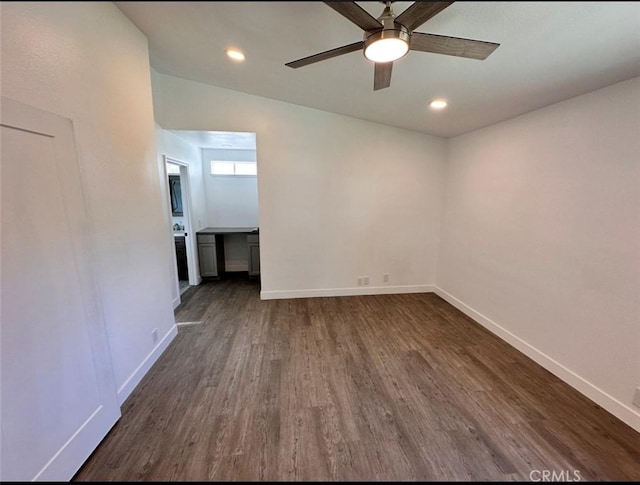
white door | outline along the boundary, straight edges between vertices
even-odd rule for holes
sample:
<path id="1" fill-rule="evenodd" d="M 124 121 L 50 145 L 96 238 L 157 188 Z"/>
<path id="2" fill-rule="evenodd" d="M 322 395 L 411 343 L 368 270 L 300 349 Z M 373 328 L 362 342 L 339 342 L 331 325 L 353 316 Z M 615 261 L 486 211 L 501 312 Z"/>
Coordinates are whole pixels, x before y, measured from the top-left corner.
<path id="1" fill-rule="evenodd" d="M 1 457 L 0 480 L 42 480 L 67 481 L 72 477 L 120 416 L 105 328 L 92 262 L 92 251 L 71 120 L 2 97 L 1 112 L 1 297 L 0 325 Z"/>

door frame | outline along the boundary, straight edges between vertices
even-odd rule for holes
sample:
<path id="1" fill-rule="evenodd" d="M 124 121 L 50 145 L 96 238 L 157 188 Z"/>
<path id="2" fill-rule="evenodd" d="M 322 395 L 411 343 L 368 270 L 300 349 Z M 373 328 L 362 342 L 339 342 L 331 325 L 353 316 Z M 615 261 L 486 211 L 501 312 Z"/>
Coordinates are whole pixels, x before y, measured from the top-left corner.
<path id="1" fill-rule="evenodd" d="M 180 167 L 180 173 L 181 193 L 183 205 L 183 217 L 185 224 L 185 240 L 189 278 L 189 285 L 194 286 L 200 284 L 201 280 L 198 268 L 197 251 L 195 234 L 193 230 L 193 209 L 190 179 L 190 167 L 188 163 L 167 155 L 163 155 L 163 169 L 165 181 L 167 182 L 167 197 L 169 197 L 168 182 L 167 163 L 171 163 Z M 169 202 L 167 215 L 170 228 L 171 246 L 174 247 L 173 223 L 170 200 Z M 178 294 L 178 305 L 180 301 L 179 280 L 177 268 L 177 262 L 174 255 L 175 284 Z"/>

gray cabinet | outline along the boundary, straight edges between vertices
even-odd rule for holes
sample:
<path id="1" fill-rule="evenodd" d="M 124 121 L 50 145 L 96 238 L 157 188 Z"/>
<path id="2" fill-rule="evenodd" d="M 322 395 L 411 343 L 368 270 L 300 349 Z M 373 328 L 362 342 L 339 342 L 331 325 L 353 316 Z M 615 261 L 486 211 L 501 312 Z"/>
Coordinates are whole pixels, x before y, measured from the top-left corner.
<path id="1" fill-rule="evenodd" d="M 249 276 L 254 277 L 258 277 L 260 274 L 260 260 L 259 239 L 259 235 L 255 234 L 247 235 L 248 257 L 248 270 Z"/>
<path id="2" fill-rule="evenodd" d="M 197 234 L 200 275 L 204 278 L 219 278 L 222 268 L 224 268 L 224 246 L 221 236 L 210 234 Z"/>
<path id="3" fill-rule="evenodd" d="M 226 272 L 225 267 L 225 250 L 224 239 L 225 235 L 246 235 L 248 264 L 248 273 L 250 277 L 256 278 L 260 276 L 260 260 L 259 235 L 256 228 L 234 227 L 208 227 L 196 233 L 198 250 L 200 272 L 201 278 L 210 278 L 217 279 L 224 278 Z"/>

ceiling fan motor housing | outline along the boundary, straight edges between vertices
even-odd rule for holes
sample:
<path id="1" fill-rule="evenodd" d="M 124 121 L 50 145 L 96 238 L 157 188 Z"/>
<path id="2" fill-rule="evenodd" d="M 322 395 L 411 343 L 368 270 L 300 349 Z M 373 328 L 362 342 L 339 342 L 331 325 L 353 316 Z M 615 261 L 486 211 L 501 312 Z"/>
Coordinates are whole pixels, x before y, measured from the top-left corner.
<path id="1" fill-rule="evenodd" d="M 374 42 L 382 39 L 393 38 L 402 40 L 409 44 L 410 38 L 410 33 L 407 28 L 397 23 L 395 23 L 393 28 L 386 28 L 376 31 L 369 31 L 364 34 L 365 49 Z"/>
<path id="2" fill-rule="evenodd" d="M 364 46 L 363 53 L 366 57 L 367 48 L 374 43 L 384 39 L 396 39 L 405 42 L 407 46 L 407 50 L 402 57 L 409 52 L 408 46 L 410 45 L 410 33 L 407 28 L 395 22 L 391 28 L 385 28 L 375 31 L 367 31 L 364 35 Z"/>
<path id="3" fill-rule="evenodd" d="M 381 23 L 382 29 L 380 30 L 370 30 L 364 32 L 364 45 L 363 54 L 367 52 L 367 48 L 372 44 L 378 41 L 388 39 L 397 39 L 406 43 L 407 47 L 410 45 L 410 41 L 411 33 L 406 27 L 394 21 L 395 15 L 392 10 L 390 3 L 392 2 L 384 2 L 386 6 L 383 12 L 377 20 Z M 408 48 L 407 51 L 402 57 L 408 53 Z"/>

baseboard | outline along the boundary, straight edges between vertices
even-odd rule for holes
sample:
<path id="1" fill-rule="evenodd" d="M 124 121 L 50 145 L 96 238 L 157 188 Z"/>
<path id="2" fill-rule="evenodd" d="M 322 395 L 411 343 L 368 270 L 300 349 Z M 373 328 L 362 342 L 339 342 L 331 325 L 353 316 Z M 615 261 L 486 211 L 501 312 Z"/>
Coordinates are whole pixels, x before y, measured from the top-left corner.
<path id="1" fill-rule="evenodd" d="M 180 305 L 181 301 L 181 297 L 179 296 L 177 296 L 173 301 L 173 308 L 174 310 Z"/>
<path id="2" fill-rule="evenodd" d="M 119 404 L 122 405 L 149 370 L 170 344 L 177 334 L 177 326 L 173 325 L 169 331 L 165 335 L 157 344 L 149 354 L 117 391 Z"/>
<path id="3" fill-rule="evenodd" d="M 261 300 L 301 298 L 344 296 L 371 295 L 418 293 L 429 293 L 434 291 L 434 285 L 408 285 L 406 286 L 361 287 L 343 288 L 317 289 L 295 290 L 261 291 L 260 296 Z"/>
<path id="4" fill-rule="evenodd" d="M 435 286 L 434 290 L 436 294 L 484 327 L 508 343 L 556 376 L 634 429 L 640 432 L 640 414 L 566 367 L 518 337 L 498 324 L 439 287 Z"/>
<path id="5" fill-rule="evenodd" d="M 247 272 L 249 268 L 248 266 L 248 262 L 246 261 L 225 261 L 225 271 L 230 272 Z"/>

